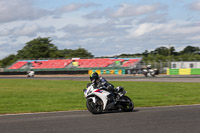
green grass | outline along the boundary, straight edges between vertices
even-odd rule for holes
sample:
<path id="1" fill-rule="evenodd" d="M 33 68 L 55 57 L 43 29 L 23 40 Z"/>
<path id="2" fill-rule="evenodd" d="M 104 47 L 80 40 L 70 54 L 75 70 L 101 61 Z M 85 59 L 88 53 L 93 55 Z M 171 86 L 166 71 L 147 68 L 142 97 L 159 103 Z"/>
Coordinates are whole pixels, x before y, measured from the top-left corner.
<path id="1" fill-rule="evenodd" d="M 86 110 L 85 100 L 82 89 L 83 90 L 88 82 L 86 81 L 79 81 L 57 80 L 42 80 L 20 79 L 0 79 L 0 114 L 10 113 L 39 112 L 63 111 L 68 110 Z M 110 83 L 112 83 L 116 86 L 123 86 L 128 93 L 127 94 L 134 102 L 136 107 L 159 106 L 175 105 L 196 104 L 200 104 L 200 83 L 183 83 L 149 82 L 121 82 L 115 81 Z"/>

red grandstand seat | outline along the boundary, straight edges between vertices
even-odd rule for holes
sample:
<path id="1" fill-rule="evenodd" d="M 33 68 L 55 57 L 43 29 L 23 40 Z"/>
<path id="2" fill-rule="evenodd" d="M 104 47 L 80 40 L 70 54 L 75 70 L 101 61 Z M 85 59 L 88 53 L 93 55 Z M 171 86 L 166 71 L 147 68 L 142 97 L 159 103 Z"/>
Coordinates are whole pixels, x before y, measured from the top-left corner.
<path id="1" fill-rule="evenodd" d="M 26 61 L 20 61 L 18 62 L 17 62 L 7 69 L 19 69 L 27 63 Z"/>
<path id="2" fill-rule="evenodd" d="M 49 69 L 54 68 L 63 68 L 70 64 L 70 63 L 73 61 L 69 59 L 65 59 L 63 60 L 50 60 L 46 61 L 32 62 L 33 68 L 34 69 L 40 69 L 51 68 Z"/>
<path id="3" fill-rule="evenodd" d="M 114 62 L 114 61 L 111 60 L 107 58 L 102 58 L 98 59 L 79 59 L 75 61 L 78 62 L 80 68 L 96 67 L 106 67 Z"/>

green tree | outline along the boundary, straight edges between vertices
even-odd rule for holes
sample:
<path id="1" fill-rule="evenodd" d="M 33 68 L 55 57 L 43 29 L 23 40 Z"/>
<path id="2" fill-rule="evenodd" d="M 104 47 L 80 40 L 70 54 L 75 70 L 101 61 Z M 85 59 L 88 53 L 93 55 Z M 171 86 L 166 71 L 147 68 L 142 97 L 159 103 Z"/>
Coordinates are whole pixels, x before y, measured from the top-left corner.
<path id="1" fill-rule="evenodd" d="M 27 43 L 26 44 L 23 48 L 23 49 L 18 51 L 17 57 L 22 59 L 31 58 L 35 59 L 42 58 L 54 58 L 63 57 L 60 52 L 55 45 L 50 42 L 53 41 L 48 38 L 43 38 L 39 37 L 35 39 L 34 39 L 31 41 Z"/>
<path id="2" fill-rule="evenodd" d="M 141 54 L 144 55 L 146 57 L 147 57 L 149 53 L 148 50 L 146 50 Z"/>
<path id="3" fill-rule="evenodd" d="M 90 58 L 95 57 L 85 49 L 83 48 L 78 48 L 78 49 L 71 51 L 67 57 L 70 58 L 76 57 L 83 58 Z"/>
<path id="4" fill-rule="evenodd" d="M 158 47 L 160 48 L 156 48 L 155 51 L 157 54 L 167 56 L 169 55 L 169 49 L 165 47 Z"/>
<path id="5" fill-rule="evenodd" d="M 170 47 L 170 52 L 169 50 L 170 54 L 171 55 L 178 55 L 178 54 L 175 49 L 174 47 Z"/>
<path id="6" fill-rule="evenodd" d="M 198 47 L 188 46 L 184 48 L 183 51 L 179 52 L 182 54 L 192 54 L 199 53 L 200 52 L 200 48 Z"/>
<path id="7" fill-rule="evenodd" d="M 62 49 L 64 50 L 59 50 L 62 56 L 63 55 L 65 57 L 69 57 L 69 53 L 70 54 L 75 50 L 69 49 Z"/>
<path id="8" fill-rule="evenodd" d="M 13 54 L 10 55 L 1 60 L 1 67 L 5 67 L 9 65 L 10 65 L 16 61 L 17 61 L 17 59 L 15 55 Z"/>

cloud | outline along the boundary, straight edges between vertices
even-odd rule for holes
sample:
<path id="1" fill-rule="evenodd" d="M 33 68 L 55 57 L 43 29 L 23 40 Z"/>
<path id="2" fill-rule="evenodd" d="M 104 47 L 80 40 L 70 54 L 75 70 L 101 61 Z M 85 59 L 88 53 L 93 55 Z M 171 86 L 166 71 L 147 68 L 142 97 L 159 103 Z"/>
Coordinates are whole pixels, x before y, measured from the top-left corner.
<path id="1" fill-rule="evenodd" d="M 52 15 L 55 17 L 59 17 L 66 13 L 74 12 L 79 10 L 83 8 L 86 8 L 90 6 L 90 4 L 86 4 L 74 3 L 70 3 L 72 4 L 65 5 L 59 8 L 56 8 L 56 9 L 52 11 Z"/>
<path id="2" fill-rule="evenodd" d="M 3 36 L 8 36 L 16 38 L 20 36 L 26 36 L 33 37 L 40 33 L 49 33 L 47 32 L 51 33 L 55 32 L 55 28 L 52 26 L 43 27 L 37 24 L 22 24 L 24 25 L 17 26 L 13 28 L 10 29 L 6 28 L 0 31 L 0 35 Z"/>
<path id="3" fill-rule="evenodd" d="M 68 25 L 64 27 L 61 29 L 59 29 L 66 33 L 71 34 L 74 39 L 74 35 L 76 35 L 79 39 L 84 38 L 102 38 L 117 35 L 115 34 L 119 34 L 119 29 L 121 28 L 116 28 L 115 25 L 115 23 L 111 23 L 107 22 L 105 23 L 90 25 L 81 26 L 75 25 Z"/>
<path id="4" fill-rule="evenodd" d="M 53 16 L 56 17 L 61 17 L 63 14 L 77 11 L 83 8 L 94 7 L 99 5 L 92 3 L 86 3 L 82 4 L 78 3 L 73 3 L 66 5 L 64 5 L 53 10 L 49 9 L 44 9 L 34 6 L 34 0 L 1 0 L 0 3 L 0 23 L 4 23 L 9 22 L 21 20 L 37 20 L 43 17 Z"/>
<path id="5" fill-rule="evenodd" d="M 5 49 L 0 49 L 0 54 L 1 52 L 0 59 L 2 59 L 2 57 L 7 57 L 8 55 L 9 54 L 13 54 L 8 52 L 9 51 L 5 51 Z"/>
<path id="6" fill-rule="evenodd" d="M 136 29 L 135 27 L 127 31 L 130 33 L 128 37 L 136 37 L 141 36 L 148 33 L 152 32 L 156 30 L 158 30 L 164 27 L 164 25 L 162 24 L 146 23 L 145 23 L 138 25 Z"/>
<path id="7" fill-rule="evenodd" d="M 125 3 L 102 6 L 94 3 L 72 3 L 51 9 L 45 8 L 44 9 L 34 6 L 33 0 L 8 0 L 1 0 L 0 3 L 1 8 L 0 11 L 0 24 L 0 33 L 1 59 L 7 53 L 14 53 L 25 45 L 25 43 L 39 36 L 44 37 L 51 37 L 53 43 L 60 49 L 68 48 L 69 49 L 75 49 L 79 47 L 85 48 L 96 56 L 115 55 L 122 53 L 133 53 L 144 52 L 145 50 L 154 49 L 161 46 L 171 44 L 176 47 L 183 47 L 189 45 L 197 45 L 200 32 L 200 23 L 197 21 L 193 21 L 180 18 L 171 17 L 169 11 L 172 8 L 169 8 L 163 3 L 146 4 L 142 3 L 135 4 Z"/>
<path id="8" fill-rule="evenodd" d="M 58 18 L 67 13 L 70 13 L 78 11 L 85 8 L 86 9 L 90 8 L 91 7 L 96 7 L 100 5 L 93 3 L 70 3 L 72 4 L 68 4 L 63 6 L 59 8 L 53 9 L 55 10 L 50 11 L 52 16 L 56 18 Z"/>
<path id="9" fill-rule="evenodd" d="M 19 47 L 19 45 L 16 45 L 16 42 L 12 42 L 12 40 L 8 40 L 10 39 L 6 37 L 2 38 L 1 36 L 0 47 L 0 59 L 4 58 L 5 57 L 10 55 L 11 54 L 15 54 Z M 3 41 L 5 39 L 8 41 Z M 18 41 L 17 43 L 19 43 Z"/>
<path id="10" fill-rule="evenodd" d="M 170 19 L 167 13 L 151 13 L 153 14 L 149 14 L 139 19 L 138 22 L 139 24 L 144 23 L 165 23 L 170 20 Z"/>
<path id="11" fill-rule="evenodd" d="M 107 22 L 98 24 L 88 25 L 83 26 L 73 25 L 68 25 L 60 29 L 60 32 L 66 33 L 61 37 L 56 39 L 63 42 L 67 42 L 64 44 L 62 44 L 62 47 L 66 46 L 67 47 L 76 48 L 80 46 L 92 51 L 93 51 L 96 56 L 111 50 L 117 46 L 119 44 L 116 44 L 117 41 L 124 37 L 126 27 L 117 27 L 119 26 L 114 23 L 116 22 L 108 21 Z M 105 52 L 105 49 L 109 49 L 107 50 Z M 116 53 L 116 48 L 115 51 Z"/>
<path id="12" fill-rule="evenodd" d="M 53 33 L 54 31 L 54 27 L 51 26 L 47 27 L 42 27 L 37 24 L 31 24 L 33 25 L 25 24 L 27 25 L 23 25 L 19 27 L 15 28 L 12 30 L 14 34 L 15 35 L 24 36 L 28 36 L 32 37 L 37 35 L 39 33 L 50 33 L 48 32 Z"/>
<path id="13" fill-rule="evenodd" d="M 88 19 L 100 19 L 104 17 L 105 17 L 105 13 L 101 12 L 103 11 L 98 11 L 96 10 L 94 11 L 89 13 L 83 16 Z"/>
<path id="14" fill-rule="evenodd" d="M 193 36 L 188 38 L 188 39 L 193 40 L 198 40 L 196 41 L 200 40 L 200 35 L 195 35 Z"/>
<path id="15" fill-rule="evenodd" d="M 119 9 L 115 11 L 110 15 L 113 17 L 124 17 L 137 16 L 147 14 L 154 12 L 155 12 L 161 9 L 160 7 L 162 6 L 160 4 L 146 5 L 133 5 L 127 4 L 123 3 L 125 4 L 121 4 Z"/>
<path id="16" fill-rule="evenodd" d="M 30 20 L 37 19 L 48 14 L 49 14 L 48 11 L 40 9 L 37 9 L 33 7 L 32 0 L 1 0 L 0 3 L 0 23 L 9 22 L 19 20 Z"/>
<path id="17" fill-rule="evenodd" d="M 200 11 L 200 1 L 197 1 L 193 2 L 191 5 L 190 3 L 190 8 L 191 10 Z"/>
<path id="18" fill-rule="evenodd" d="M 148 20 L 146 19 L 153 21 L 153 19 L 156 21 L 154 18 L 155 18 L 155 16 L 161 17 L 160 13 L 162 16 L 166 16 L 167 6 L 157 3 L 149 5 L 135 4 L 133 4 L 123 3 L 118 6 L 116 6 L 112 8 L 107 8 L 102 11 L 103 10 L 96 10 L 85 15 L 84 17 L 88 19 L 100 19 L 104 18 L 109 19 L 128 18 L 134 18 L 138 17 L 145 19 L 141 21 L 143 21 Z M 157 18 L 160 20 L 161 20 L 161 18 Z M 162 22 L 164 20 L 163 18 Z M 145 17 L 147 18 L 142 18 Z"/>
<path id="19" fill-rule="evenodd" d="M 138 24 L 136 25 L 138 26 L 133 26 L 137 24 L 135 24 L 133 22 L 132 26 L 133 24 L 132 28 L 127 30 L 129 33 L 130 34 L 126 37 L 133 37 L 133 38 L 141 36 L 152 35 L 157 35 L 159 37 L 161 35 L 169 35 L 173 36 L 175 35 L 176 37 L 182 35 L 180 36 L 185 36 L 189 37 L 190 35 L 194 36 L 196 34 L 200 34 L 200 23 L 196 22 L 191 23 L 193 22 L 179 21 L 168 21 L 170 22 L 162 23 L 146 23 Z M 178 38 L 177 39 L 178 41 Z"/>
<path id="20" fill-rule="evenodd" d="M 78 10 L 82 8 L 86 8 L 99 6 L 97 5 L 99 4 L 89 3 L 82 3 L 84 4 L 76 3 L 70 3 L 72 4 L 67 4 L 69 5 L 64 6 L 61 8 L 63 11 L 70 12 Z"/>

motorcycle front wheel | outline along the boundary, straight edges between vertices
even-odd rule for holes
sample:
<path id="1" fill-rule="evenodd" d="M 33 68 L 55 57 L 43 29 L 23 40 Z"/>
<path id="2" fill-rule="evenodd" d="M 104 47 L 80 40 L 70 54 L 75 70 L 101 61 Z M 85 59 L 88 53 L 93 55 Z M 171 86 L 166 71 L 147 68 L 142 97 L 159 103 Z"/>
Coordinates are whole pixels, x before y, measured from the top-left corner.
<path id="1" fill-rule="evenodd" d="M 88 110 L 93 114 L 98 114 L 102 113 L 103 109 L 103 102 L 100 98 L 96 97 L 96 103 L 94 103 L 92 99 L 87 99 L 86 104 Z"/>
<path id="2" fill-rule="evenodd" d="M 120 101 L 121 99 L 122 103 L 121 107 L 122 105 L 121 110 L 125 112 L 129 112 L 133 111 L 134 107 L 134 104 L 131 99 L 127 96 L 122 96 L 124 97 L 121 97 Z"/>

